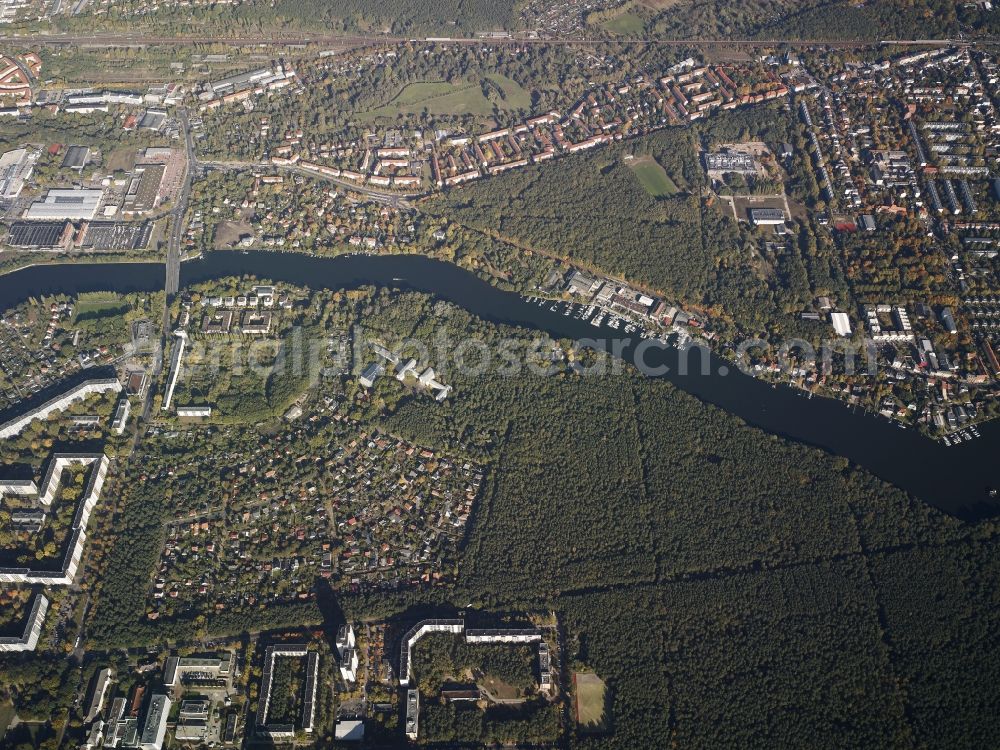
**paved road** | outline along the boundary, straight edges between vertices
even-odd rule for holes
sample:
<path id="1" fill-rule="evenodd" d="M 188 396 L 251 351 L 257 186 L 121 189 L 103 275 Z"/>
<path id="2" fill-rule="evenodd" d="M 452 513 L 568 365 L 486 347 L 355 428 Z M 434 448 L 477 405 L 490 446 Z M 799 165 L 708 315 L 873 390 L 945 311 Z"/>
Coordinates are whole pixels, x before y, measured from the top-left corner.
<path id="1" fill-rule="evenodd" d="M 165 290 L 168 296 L 176 294 L 179 288 L 180 254 L 181 241 L 183 233 L 185 216 L 190 197 L 193 176 L 197 166 L 189 124 L 187 110 L 183 107 L 178 109 L 178 115 L 185 141 L 186 159 L 185 179 L 175 206 L 171 213 L 171 226 L 167 250 Z M 164 332 L 168 323 L 165 318 Z"/>

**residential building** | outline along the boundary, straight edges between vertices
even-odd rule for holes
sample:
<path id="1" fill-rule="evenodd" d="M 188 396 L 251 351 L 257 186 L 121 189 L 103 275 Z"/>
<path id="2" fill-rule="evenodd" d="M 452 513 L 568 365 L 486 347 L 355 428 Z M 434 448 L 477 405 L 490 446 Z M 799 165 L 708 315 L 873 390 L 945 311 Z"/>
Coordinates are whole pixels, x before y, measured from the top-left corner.
<path id="1" fill-rule="evenodd" d="M 167 723 L 172 702 L 168 696 L 163 694 L 153 695 L 148 708 L 139 741 L 139 750 L 161 750 L 165 738 Z"/>

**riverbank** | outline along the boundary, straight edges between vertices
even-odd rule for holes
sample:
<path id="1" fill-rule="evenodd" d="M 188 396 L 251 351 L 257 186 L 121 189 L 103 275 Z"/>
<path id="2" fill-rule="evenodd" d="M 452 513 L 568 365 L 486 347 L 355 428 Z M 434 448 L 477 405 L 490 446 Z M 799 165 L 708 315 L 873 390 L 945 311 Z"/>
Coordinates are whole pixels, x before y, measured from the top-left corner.
<path id="1" fill-rule="evenodd" d="M 0 259 L 0 277 L 26 269 L 40 266 L 122 264 L 140 264 L 163 265 L 165 259 L 161 257 L 137 257 L 122 253 L 113 253 L 97 255 L 89 254 L 83 254 L 71 256 L 38 252 L 29 255 L 19 254 L 13 259 Z"/>
<path id="2" fill-rule="evenodd" d="M 996 422 L 982 426 L 982 438 L 950 448 L 864 412 L 852 412 L 839 402 L 824 398 L 806 398 L 789 388 L 781 388 L 744 374 L 713 353 L 694 346 L 683 353 L 675 348 L 651 346 L 647 340 L 594 326 L 531 303 L 515 293 L 504 291 L 454 264 L 414 255 L 322 257 L 251 251 L 235 253 L 216 253 L 182 264 L 181 287 L 221 277 L 246 275 L 307 288 L 345 289 L 372 286 L 423 292 L 457 305 L 486 321 L 538 330 L 556 338 L 575 340 L 586 346 L 605 349 L 630 362 L 642 361 L 647 369 L 703 401 L 715 405 L 768 432 L 842 456 L 923 501 L 947 513 L 969 520 L 1000 514 L 1000 501 L 990 491 L 1000 485 L 1000 469 L 995 460 L 1000 433 Z M 0 298 L 12 305 L 37 294 L 60 292 L 70 294 L 111 289 L 118 292 L 162 290 L 164 275 L 158 264 L 42 265 L 0 277 Z"/>

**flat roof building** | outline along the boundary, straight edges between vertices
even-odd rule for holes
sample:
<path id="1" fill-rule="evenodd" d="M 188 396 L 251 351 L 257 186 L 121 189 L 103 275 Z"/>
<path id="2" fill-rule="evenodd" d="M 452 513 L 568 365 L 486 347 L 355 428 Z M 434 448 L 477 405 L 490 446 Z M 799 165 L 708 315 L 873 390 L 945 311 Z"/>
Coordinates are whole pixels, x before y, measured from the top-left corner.
<path id="1" fill-rule="evenodd" d="M 256 730 L 259 735 L 273 739 L 291 739 L 297 730 L 309 733 L 313 732 L 315 727 L 316 702 L 319 672 L 319 656 L 317 652 L 309 650 L 305 644 L 283 644 L 269 646 L 266 651 L 256 718 Z M 302 699 L 302 710 L 298 724 L 272 724 L 269 720 L 271 706 L 275 663 L 278 658 L 306 658 L 305 681 Z"/>
<path id="2" fill-rule="evenodd" d="M 957 333 L 957 327 L 951 307 L 945 307 L 941 312 L 940 317 L 942 324 L 948 332 L 948 333 L 953 334 Z"/>
<path id="3" fill-rule="evenodd" d="M 209 406 L 186 406 L 182 407 L 177 407 L 176 413 L 178 417 L 189 418 L 206 418 L 211 416 L 212 412 L 212 408 Z"/>
<path id="4" fill-rule="evenodd" d="M 366 388 L 372 388 L 375 382 L 384 372 L 384 366 L 379 362 L 373 362 L 366 367 L 359 378 L 359 382 Z"/>
<path id="5" fill-rule="evenodd" d="M 29 150 L 25 148 L 19 148 L 0 154 L 0 201 L 7 203 L 19 196 L 25 183 L 31 176 L 35 164 L 39 156 L 39 152 Z"/>
<path id="6" fill-rule="evenodd" d="M 6 243 L 11 247 L 29 249 L 69 249 L 75 232 L 74 224 L 63 220 L 53 221 L 16 221 L 11 223 Z"/>
<path id="7" fill-rule="evenodd" d="M 89 480 L 78 503 L 69 529 L 70 539 L 59 569 L 19 568 L 0 568 L 0 582 L 52 585 L 70 585 L 74 580 L 81 561 L 87 535 L 86 531 L 90 515 L 101 494 L 109 466 L 109 458 L 103 454 L 54 454 L 43 484 L 39 503 L 46 507 L 50 506 L 58 489 L 63 470 L 73 464 L 93 465 Z"/>
<path id="8" fill-rule="evenodd" d="M 144 750 L 161 750 L 165 738 L 167 722 L 172 702 L 168 696 L 161 694 L 157 694 L 152 697 L 145 719 L 139 741 L 139 749 Z"/>
<path id="9" fill-rule="evenodd" d="M 338 741 L 361 741 L 364 737 L 364 725 L 363 721 L 356 719 L 350 719 L 348 720 L 341 720 L 336 723 L 335 730 L 335 739 Z"/>
<path id="10" fill-rule="evenodd" d="M 417 741 L 419 734 L 419 690 L 412 689 L 407 691 L 406 718 L 406 723 L 405 730 L 407 738 L 413 741 Z"/>
<path id="11" fill-rule="evenodd" d="M 113 671 L 109 668 L 103 668 L 97 674 L 92 682 L 87 703 L 87 712 L 85 716 L 84 723 L 89 723 L 96 719 L 102 709 L 107 691 L 110 685 Z"/>
<path id="12" fill-rule="evenodd" d="M 126 398 L 122 398 L 118 405 L 115 415 L 112 421 L 112 430 L 115 434 L 119 435 L 123 434 L 128 423 L 131 408 L 130 401 Z"/>
<path id="13" fill-rule="evenodd" d="M 232 672 L 233 664 L 233 652 L 226 652 L 220 657 L 183 657 L 171 656 L 165 660 L 163 682 L 166 687 L 172 688 L 183 682 L 186 677 L 201 678 L 228 678 Z"/>
<path id="14" fill-rule="evenodd" d="M 767 225 L 771 226 L 782 225 L 785 223 L 785 216 L 782 209 L 774 208 L 752 208 L 748 210 L 750 222 L 757 226 Z"/>
<path id="15" fill-rule="evenodd" d="M 756 162 L 753 154 L 731 151 L 725 151 L 717 153 L 705 153 L 705 167 L 708 172 L 752 174 L 756 173 Z"/>
<path id="16" fill-rule="evenodd" d="M 90 160 L 90 147 L 75 145 L 68 148 L 61 164 L 61 168 L 72 169 L 82 171 Z"/>
<path id="17" fill-rule="evenodd" d="M 25 628 L 24 633 L 20 636 L 12 636 L 0 637 L 0 653 L 33 651 L 37 645 L 49 604 L 48 598 L 41 594 L 36 594 Z"/>
<path id="18" fill-rule="evenodd" d="M 75 220 L 91 220 L 95 218 L 103 198 L 103 190 L 95 189 L 73 188 L 69 189 L 50 189 L 44 199 L 32 203 L 24 214 L 24 219 L 52 220 L 56 219 Z"/>
<path id="19" fill-rule="evenodd" d="M 852 330 L 849 316 L 845 313 L 841 312 L 833 312 L 830 316 L 831 322 L 837 334 L 844 337 L 848 337 L 852 335 Z"/>

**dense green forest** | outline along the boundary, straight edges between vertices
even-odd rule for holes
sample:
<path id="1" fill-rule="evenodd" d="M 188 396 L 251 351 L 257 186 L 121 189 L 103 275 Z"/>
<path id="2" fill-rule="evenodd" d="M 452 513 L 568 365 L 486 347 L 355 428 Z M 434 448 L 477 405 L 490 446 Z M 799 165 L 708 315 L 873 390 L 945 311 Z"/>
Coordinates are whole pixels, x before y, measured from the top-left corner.
<path id="1" fill-rule="evenodd" d="M 865 3 L 842 0 L 688 0 L 686 2 L 661 4 L 645 3 L 634 5 L 629 11 L 641 17 L 642 35 L 683 39 L 797 39 L 822 41 L 943 38 L 956 36 L 960 29 L 966 33 L 995 34 L 997 27 L 996 13 L 978 3 L 956 3 L 951 0 L 883 0 Z"/>
<path id="2" fill-rule="evenodd" d="M 97 15 L 85 14 L 59 19 L 60 28 L 83 30 L 98 27 L 104 30 L 118 26 L 176 32 L 211 29 L 221 35 L 281 29 L 290 29 L 320 32 L 464 35 L 483 30 L 511 29 L 517 26 L 513 0 L 494 2 L 487 0 L 288 0 L 246 2 L 232 6 L 202 4 L 193 6 L 167 5 L 152 13 L 139 0 L 127 0 L 113 6 L 109 12 Z"/>

